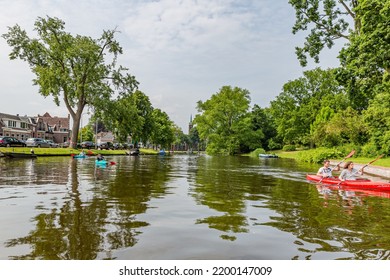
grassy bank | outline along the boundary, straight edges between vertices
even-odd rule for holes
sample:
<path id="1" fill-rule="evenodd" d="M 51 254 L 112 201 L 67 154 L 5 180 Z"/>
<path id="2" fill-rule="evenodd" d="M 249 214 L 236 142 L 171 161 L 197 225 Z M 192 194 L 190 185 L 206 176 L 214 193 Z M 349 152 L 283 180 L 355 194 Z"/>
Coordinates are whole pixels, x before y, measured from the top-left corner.
<path id="1" fill-rule="evenodd" d="M 308 154 L 316 151 L 314 150 L 307 150 L 303 151 L 294 151 L 290 152 L 280 151 L 276 152 L 277 155 L 282 158 L 289 158 L 297 160 L 304 161 L 305 157 L 307 159 L 313 158 Z M 360 157 L 352 156 L 349 160 L 361 164 L 366 164 L 375 159 L 376 157 L 369 158 L 367 157 Z M 390 167 L 390 158 L 382 158 L 372 163 L 372 165 L 377 166 Z M 339 161 L 343 160 L 343 156 L 345 156 L 349 153 L 346 153 L 345 155 L 329 157 L 330 160 Z"/>
<path id="2" fill-rule="evenodd" d="M 31 148 L 37 156 L 69 156 L 73 154 L 79 154 L 83 149 L 60 148 L 34 148 L 28 147 L 24 148 L 16 147 L 11 147 L 9 148 L 0 148 L 0 152 L 4 153 L 8 152 L 23 153 L 30 153 Z M 106 155 L 126 155 L 126 150 L 101 150 L 89 149 L 91 150 L 84 149 L 85 152 L 90 151 L 95 155 L 99 154 Z M 151 155 L 159 153 L 155 150 L 149 149 L 140 149 L 141 154 L 146 154 Z"/>

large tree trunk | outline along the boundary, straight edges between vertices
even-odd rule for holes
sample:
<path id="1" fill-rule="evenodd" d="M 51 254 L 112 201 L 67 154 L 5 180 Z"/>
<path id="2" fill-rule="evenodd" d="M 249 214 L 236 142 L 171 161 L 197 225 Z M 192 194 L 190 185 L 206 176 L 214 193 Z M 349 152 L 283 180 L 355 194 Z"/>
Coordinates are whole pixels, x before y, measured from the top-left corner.
<path id="1" fill-rule="evenodd" d="M 80 115 L 82 114 L 78 114 L 78 113 L 72 116 L 73 122 L 71 138 L 70 145 L 71 148 L 77 148 L 78 132 L 79 132 L 80 120 L 81 120 Z"/>

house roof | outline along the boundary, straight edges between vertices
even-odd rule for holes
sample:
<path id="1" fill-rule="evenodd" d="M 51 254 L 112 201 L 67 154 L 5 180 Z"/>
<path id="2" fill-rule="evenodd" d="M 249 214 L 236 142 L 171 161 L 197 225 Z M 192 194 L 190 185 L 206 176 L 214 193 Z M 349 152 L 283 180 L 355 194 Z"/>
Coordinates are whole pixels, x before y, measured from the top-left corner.
<path id="1" fill-rule="evenodd" d="M 61 128 L 60 127 L 69 129 L 70 122 L 69 117 L 56 117 L 58 116 L 53 117 L 47 112 L 42 116 L 41 117 L 45 123 L 46 123 L 50 126 L 55 127 Z"/>

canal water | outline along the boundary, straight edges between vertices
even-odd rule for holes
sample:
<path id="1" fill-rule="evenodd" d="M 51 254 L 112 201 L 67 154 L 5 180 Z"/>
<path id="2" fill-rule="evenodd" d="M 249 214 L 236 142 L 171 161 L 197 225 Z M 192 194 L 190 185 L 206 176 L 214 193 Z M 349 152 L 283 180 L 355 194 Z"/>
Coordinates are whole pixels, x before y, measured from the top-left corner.
<path id="1" fill-rule="evenodd" d="M 265 159 L 245 157 L 214 157 L 203 155 L 174 155 L 170 156 L 112 156 L 107 159 L 116 163 L 106 167 L 96 167 L 93 158 L 76 160 L 65 157 L 40 157 L 36 159 L 0 159 L 0 259 L 91 260 L 95 259 L 142 260 L 242 260 L 345 259 L 353 260 L 368 259 L 390 259 L 390 193 L 349 192 L 339 189 L 329 189 L 307 182 L 304 175 L 318 171 L 319 165 L 303 164 L 290 159 Z"/>

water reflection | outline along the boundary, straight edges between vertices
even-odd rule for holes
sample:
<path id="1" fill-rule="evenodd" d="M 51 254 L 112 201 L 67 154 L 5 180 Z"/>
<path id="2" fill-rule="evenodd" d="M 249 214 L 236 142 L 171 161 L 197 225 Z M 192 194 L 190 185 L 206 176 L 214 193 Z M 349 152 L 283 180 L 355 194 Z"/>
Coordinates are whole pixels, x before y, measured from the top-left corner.
<path id="1" fill-rule="evenodd" d="M 19 176 L 17 183 L 22 185 L 50 183 L 52 184 L 65 185 L 67 192 L 58 192 L 58 188 L 54 190 L 50 187 L 58 196 L 52 198 L 36 208 L 40 213 L 32 218 L 35 228 L 26 236 L 9 240 L 5 243 L 6 247 L 29 245 L 32 250 L 27 254 L 8 257 L 14 259 L 94 259 L 103 254 L 102 258 L 111 259 L 111 250 L 133 246 L 137 243 L 138 228 L 148 226 L 148 222 L 137 220 L 137 214 L 144 213 L 148 207 L 147 202 L 153 197 L 163 196 L 166 191 L 165 185 L 170 166 L 155 161 L 146 168 L 142 168 L 142 162 L 133 161 L 133 166 L 124 170 L 120 169 L 103 170 L 97 167 L 90 168 L 92 163 L 70 160 L 58 160 L 53 162 L 46 159 L 41 161 L 31 161 L 11 162 L 2 171 L 2 184 L 10 184 L 10 180 L 3 180 L 3 178 L 14 178 Z M 24 170 L 28 170 L 25 175 L 21 178 L 20 174 Z M 94 184 L 93 192 L 87 190 Z M 95 184 L 99 181 L 104 184 Z"/>
<path id="2" fill-rule="evenodd" d="M 305 179 L 306 174 L 317 170 L 318 166 L 297 163 L 291 160 L 276 159 L 256 159 L 245 157 L 174 156 L 158 157 L 154 156 L 126 157 L 112 157 L 116 164 L 103 168 L 96 167 L 93 159 L 74 160 L 64 157 L 12 160 L 0 159 L 0 223 L 4 225 L 0 233 L 0 259 L 224 259 L 390 259 L 390 199 L 383 194 L 327 187 L 308 183 Z"/>

